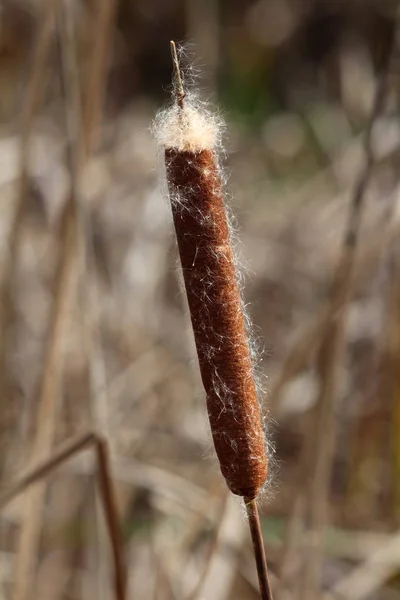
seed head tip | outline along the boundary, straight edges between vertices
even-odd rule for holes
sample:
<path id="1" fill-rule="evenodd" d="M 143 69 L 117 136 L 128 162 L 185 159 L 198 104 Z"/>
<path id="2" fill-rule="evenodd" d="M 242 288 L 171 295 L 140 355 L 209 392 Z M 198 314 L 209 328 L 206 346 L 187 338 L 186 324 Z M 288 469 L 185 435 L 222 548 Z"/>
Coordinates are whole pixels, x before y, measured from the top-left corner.
<path id="1" fill-rule="evenodd" d="M 179 108 L 183 108 L 183 102 L 185 94 L 179 62 L 175 43 L 172 39 L 170 42 L 171 53 L 173 66 L 174 76 L 174 92 L 176 99 Z"/>

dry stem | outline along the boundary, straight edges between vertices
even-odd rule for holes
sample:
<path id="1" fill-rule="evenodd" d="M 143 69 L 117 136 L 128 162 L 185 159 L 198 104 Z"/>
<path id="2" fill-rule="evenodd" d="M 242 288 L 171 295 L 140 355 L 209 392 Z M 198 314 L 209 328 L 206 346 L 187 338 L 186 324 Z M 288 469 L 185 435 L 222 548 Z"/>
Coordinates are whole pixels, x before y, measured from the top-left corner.
<path id="1" fill-rule="evenodd" d="M 97 0 L 97 6 L 96 19 L 93 25 L 94 38 L 93 47 L 91 53 L 92 59 L 90 63 L 88 77 L 88 84 L 86 92 L 84 96 L 83 115 L 84 155 L 89 154 L 96 140 L 95 136 L 101 117 L 108 63 L 110 54 L 110 47 L 112 36 L 112 29 L 116 7 L 116 0 Z"/>
<path id="2" fill-rule="evenodd" d="M 125 573 L 123 555 L 123 541 L 117 517 L 117 511 L 114 491 L 110 471 L 106 441 L 95 433 L 89 432 L 67 442 L 55 451 L 49 459 L 43 460 L 33 467 L 12 485 L 7 491 L 0 495 L 0 509 L 25 490 L 29 486 L 47 476 L 63 463 L 73 456 L 90 447 L 94 447 L 98 466 L 98 483 L 113 555 L 115 583 L 115 600 L 125 600 Z"/>
<path id="3" fill-rule="evenodd" d="M 336 427 L 336 420 L 334 414 L 334 401 L 337 388 L 338 368 L 345 346 L 345 316 L 351 293 L 355 261 L 362 211 L 365 201 L 366 191 L 371 178 L 374 161 L 372 145 L 372 133 L 373 127 L 384 107 L 388 84 L 388 73 L 395 40 L 394 36 L 393 45 L 388 54 L 386 62 L 378 81 L 372 110 L 365 137 L 365 165 L 356 183 L 347 227 L 339 260 L 334 279 L 331 294 L 330 317 L 323 335 L 317 361 L 317 365 L 321 383 L 321 390 L 316 406 L 315 425 L 316 437 L 310 442 L 313 447 L 312 453 L 311 483 L 307 497 L 306 508 L 307 512 L 308 540 L 301 591 L 303 600 L 314 600 L 319 594 L 319 582 L 322 564 L 321 539 L 323 527 L 326 519 Z"/>
<path id="4" fill-rule="evenodd" d="M 91 316 L 94 312 L 97 318 L 99 302 L 96 285 L 92 279 L 89 267 L 93 267 L 94 261 L 90 223 L 80 197 L 80 175 L 95 140 L 95 136 L 99 123 L 107 73 L 107 62 L 106 57 L 111 37 L 112 22 L 115 6 L 114 0 L 100 0 L 97 12 L 93 46 L 88 85 L 82 107 L 77 56 L 77 46 L 74 31 L 72 8 L 67 2 L 64 7 L 64 23 L 60 22 L 60 58 L 63 65 L 62 74 L 63 91 L 66 105 L 66 129 L 70 144 L 68 148 L 68 161 L 76 211 L 77 245 L 76 251 L 79 258 L 79 272 L 83 286 L 82 293 L 84 308 L 84 340 L 89 361 L 90 392 L 93 426 L 109 439 L 108 433 L 108 412 L 107 391 L 104 361 L 98 325 Z M 105 534 L 99 514 L 100 506 L 96 497 L 97 544 L 99 563 L 98 594 L 100 599 L 106 597 L 106 583 L 103 579 L 107 564 L 107 556 L 105 550 Z"/>
<path id="5" fill-rule="evenodd" d="M 345 313 L 350 298 L 361 217 L 365 198 L 365 193 L 370 180 L 374 163 L 371 138 L 373 127 L 383 109 L 387 89 L 389 68 L 395 40 L 388 54 L 387 61 L 378 80 L 373 106 L 365 137 L 365 165 L 356 184 L 340 257 L 333 282 L 331 296 L 328 306 L 321 313 L 306 334 L 294 348 L 288 358 L 272 393 L 276 401 L 286 381 L 296 372 L 305 365 L 308 358 L 318 348 L 317 364 L 321 383 L 321 390 L 314 413 L 310 420 L 310 437 L 306 442 L 300 461 L 299 482 L 306 477 L 307 483 L 295 500 L 289 522 L 281 568 L 281 592 L 289 587 L 295 568 L 292 563 L 299 550 L 299 539 L 303 530 L 302 524 L 307 510 L 309 529 L 309 554 L 306 560 L 302 592 L 305 600 L 312 599 L 318 592 L 318 580 L 322 559 L 320 547 L 322 526 L 325 520 L 329 488 L 335 428 L 335 421 L 333 411 L 337 366 L 344 348 Z M 310 461 L 314 463 L 307 478 Z M 312 437 L 316 430 L 317 438 Z"/>
<path id="6" fill-rule="evenodd" d="M 317 315 L 310 319 L 303 329 L 301 334 L 297 337 L 283 362 L 283 365 L 274 382 L 268 397 L 271 411 L 274 415 L 279 409 L 279 401 L 283 390 L 290 380 L 309 365 L 313 356 L 317 351 L 331 314 L 329 301 Z M 391 218 L 391 213 L 385 216 L 385 227 L 383 231 L 380 227 L 376 232 L 372 232 L 370 238 L 366 240 L 362 255 L 358 257 L 358 270 L 361 274 L 360 277 L 369 270 L 370 263 L 382 245 L 382 238 L 385 237 L 387 243 L 394 240 L 398 234 L 398 225 L 395 220 Z M 397 189 L 393 195 L 393 206 L 397 197 Z"/>
<path id="7" fill-rule="evenodd" d="M 74 185 L 76 167 L 74 163 L 69 139 L 67 145 L 67 155 L 71 172 L 71 190 L 64 207 L 61 222 L 61 253 L 55 285 L 53 310 L 50 322 L 50 328 L 37 404 L 38 408 L 32 454 L 34 461 L 40 460 L 49 454 L 54 441 L 59 382 L 62 366 L 63 340 L 66 328 L 74 278 L 77 243 L 76 242 L 76 202 Z M 26 494 L 26 510 L 23 516 L 19 544 L 16 580 L 13 592 L 13 600 L 25 600 L 29 597 L 35 570 L 35 562 L 39 547 L 42 515 L 46 489 L 46 483 L 41 483 Z M 58 47 L 62 47 L 64 20 L 57 12 L 58 32 Z M 61 84 L 65 92 L 65 72 L 68 66 L 60 55 Z M 67 127 L 69 120 L 69 110 L 66 111 Z"/>
<path id="8" fill-rule="evenodd" d="M 179 107 L 181 110 L 183 107 L 183 101 L 185 97 L 185 93 L 183 83 L 181 71 L 178 58 L 175 41 L 171 41 L 170 46 L 172 59 L 174 72 L 174 84 L 176 100 Z"/>
<path id="9" fill-rule="evenodd" d="M 264 546 L 260 522 L 256 499 L 249 500 L 245 498 L 245 503 L 247 512 L 253 545 L 253 548 L 256 565 L 261 596 L 262 600 L 272 600 L 272 593 L 268 576 L 268 572 Z"/>
<path id="10" fill-rule="evenodd" d="M 75 230 L 70 201 L 64 209 L 61 226 L 61 255 L 55 287 L 55 297 L 43 369 L 42 381 L 40 385 L 37 403 L 38 408 L 36 424 L 36 434 L 31 453 L 34 461 L 43 459 L 50 451 L 54 439 L 57 407 L 59 392 L 59 382 L 62 365 L 62 343 L 65 335 L 69 309 L 69 303 L 72 290 L 75 256 L 74 252 L 75 244 Z M 17 574 L 14 592 L 14 600 L 25 600 L 30 594 L 34 572 L 34 561 L 38 550 L 41 525 L 41 518 L 46 488 L 45 484 L 39 484 L 26 495 L 26 508 L 22 522 L 19 544 Z"/>
<path id="11" fill-rule="evenodd" d="M 108 399 L 104 360 L 98 324 L 91 315 L 97 319 L 99 302 L 96 284 L 92 276 L 94 261 L 93 237 L 89 221 L 83 204 L 80 200 L 80 189 L 79 180 L 81 172 L 95 142 L 97 129 L 99 124 L 107 74 L 107 63 L 115 5 L 114 0 L 99 0 L 94 30 L 92 57 L 89 67 L 89 79 L 82 107 L 76 44 L 71 6 L 65 3 L 65 25 L 60 24 L 61 44 L 60 53 L 63 64 L 63 86 L 66 105 L 66 124 L 67 134 L 71 142 L 68 158 L 72 186 L 76 203 L 77 235 L 77 253 L 79 257 L 79 271 L 83 285 L 81 290 L 84 309 L 84 341 L 89 362 L 91 412 L 93 426 L 112 443 L 108 431 Z M 98 561 L 98 598 L 107 598 L 107 587 L 103 575 L 106 571 L 107 563 L 107 554 L 105 550 L 105 532 L 99 515 L 100 507 L 96 497 L 96 516 Z"/>
<path id="12" fill-rule="evenodd" d="M 26 97 L 21 118 L 21 136 L 19 177 L 16 198 L 16 204 L 14 208 L 8 245 L 8 255 L 0 281 L 0 385 L 3 395 L 8 394 L 5 386 L 6 378 L 6 353 L 7 347 L 6 330 L 12 317 L 12 295 L 11 288 L 12 276 L 15 271 L 17 250 L 19 242 L 20 224 L 22 219 L 29 180 L 29 160 L 30 142 L 35 116 L 42 98 L 42 92 L 45 87 L 44 82 L 44 76 L 46 72 L 46 61 L 48 57 L 53 27 L 53 11 L 45 10 L 34 48 L 32 67 L 27 85 Z M 1 444 L 7 443 L 2 439 L 7 435 L 9 425 L 7 419 L 2 418 L 1 427 Z M 4 464 L 4 459 L 0 458 L 0 480 L 3 476 Z M 7 399 L 3 398 L 3 402 L 7 402 Z M 2 456 L 6 455 L 2 451 Z"/>

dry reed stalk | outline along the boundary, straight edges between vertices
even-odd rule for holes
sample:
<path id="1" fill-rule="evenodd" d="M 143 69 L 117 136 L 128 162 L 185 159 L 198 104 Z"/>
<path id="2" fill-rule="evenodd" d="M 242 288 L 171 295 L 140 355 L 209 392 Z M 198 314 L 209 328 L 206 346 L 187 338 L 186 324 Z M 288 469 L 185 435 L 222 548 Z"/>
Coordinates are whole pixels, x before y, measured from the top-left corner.
<path id="1" fill-rule="evenodd" d="M 77 61 L 77 46 L 74 31 L 72 8 L 67 2 L 64 9 L 65 21 L 64 26 L 60 26 L 62 41 L 60 49 L 61 59 L 64 65 L 63 90 L 66 103 L 66 127 L 71 144 L 68 159 L 72 186 L 76 203 L 77 251 L 79 258 L 79 269 L 82 283 L 81 290 L 84 309 L 84 325 L 83 336 L 89 363 L 90 399 L 92 426 L 111 442 L 109 433 L 108 394 L 102 345 L 97 318 L 99 302 L 97 287 L 92 275 L 94 262 L 93 236 L 83 203 L 80 200 L 80 175 L 96 140 L 96 135 L 100 120 L 101 110 L 107 73 L 107 57 L 110 43 L 115 4 L 114 0 L 99 0 L 96 15 L 96 22 L 93 28 L 93 39 L 92 57 L 90 62 L 87 88 L 81 94 L 79 72 Z M 99 599 L 106 599 L 108 587 L 106 579 L 108 558 L 106 548 L 106 533 L 101 520 L 99 499 L 96 494 L 96 531 L 97 541 L 96 548 L 98 564 L 97 593 Z M 83 95 L 83 105 L 80 99 Z"/>
<path id="2" fill-rule="evenodd" d="M 107 443 L 102 437 L 95 433 L 89 432 L 67 442 L 55 450 L 51 457 L 40 461 L 8 488 L 9 489 L 0 495 L 0 509 L 4 508 L 11 500 L 24 491 L 30 486 L 48 475 L 63 463 L 72 457 L 88 448 L 94 448 L 98 468 L 97 475 L 100 494 L 112 550 L 114 569 L 114 584 L 116 600 L 125 600 L 125 572 L 123 556 L 123 544 L 121 531 L 118 523 L 116 502 L 110 470 Z"/>
<path id="3" fill-rule="evenodd" d="M 375 460 L 375 456 L 382 456 L 382 462 L 390 451 L 386 444 L 390 445 L 391 439 L 387 434 L 390 409 L 385 400 L 391 398 L 395 404 L 398 358 L 400 343 L 399 311 L 400 303 L 400 282 L 398 270 L 399 247 L 398 240 L 385 237 L 382 242 L 379 270 L 376 285 L 384 298 L 382 309 L 385 321 L 375 342 L 373 360 L 369 364 L 370 375 L 365 376 L 369 386 L 364 402 L 367 410 L 359 415 L 355 424 L 348 455 L 347 465 L 346 492 L 344 511 L 347 516 L 354 514 L 360 516 L 359 498 L 363 495 L 362 519 L 368 515 L 372 519 L 380 517 L 385 521 L 392 512 L 392 506 L 388 506 L 393 489 L 398 480 L 393 477 L 393 484 L 386 493 L 374 488 L 371 482 L 382 477 L 382 463 Z M 369 477 L 366 481 L 360 474 L 367 463 L 369 464 Z M 393 418 L 394 434 L 396 430 L 396 420 Z"/>
<path id="4" fill-rule="evenodd" d="M 75 207 L 74 223 L 70 225 L 76 228 L 76 245 L 75 252 L 79 262 L 78 268 L 82 284 L 81 290 L 84 308 L 84 339 L 89 363 L 90 395 L 92 426 L 109 440 L 108 423 L 109 423 L 107 390 L 104 361 L 98 325 L 91 316 L 93 312 L 97 317 L 99 302 L 96 285 L 91 276 L 90 268 L 94 262 L 94 253 L 92 245 L 92 234 L 84 206 L 80 198 L 80 177 L 82 170 L 95 143 L 101 112 L 101 107 L 107 75 L 107 62 L 106 57 L 110 41 L 115 4 L 114 0 L 101 0 L 97 3 L 96 22 L 93 32 L 94 37 L 90 63 L 87 88 L 81 94 L 79 71 L 77 60 L 77 45 L 74 28 L 73 6 L 67 2 L 63 2 L 63 16 L 59 21 L 59 46 L 63 94 L 65 101 L 66 132 L 69 141 L 67 158 Z M 97 540 L 96 549 L 98 565 L 97 592 L 99 599 L 108 597 L 108 585 L 106 577 L 108 560 L 106 532 L 101 517 L 101 500 L 96 493 L 96 530 Z"/>
<path id="5" fill-rule="evenodd" d="M 72 176 L 70 193 L 63 209 L 60 226 L 60 256 L 54 290 L 54 299 L 41 381 L 39 386 L 35 435 L 31 452 L 32 461 L 43 460 L 50 452 L 54 441 L 60 377 L 63 357 L 63 340 L 65 336 L 71 297 L 73 290 L 74 282 L 77 242 L 76 213 L 76 202 Z M 30 594 L 34 578 L 35 562 L 39 548 L 42 516 L 47 484 L 42 482 L 26 493 L 26 509 L 23 516 L 19 540 L 17 568 L 13 596 L 13 600 L 26 600 Z M 67 143 L 67 152 L 71 168 L 74 169 L 69 143 Z M 60 38 L 60 18 L 57 10 L 58 34 L 58 45 L 62 45 Z M 65 67 L 61 58 L 61 74 Z M 54 14 L 53 7 L 49 7 L 49 11 Z M 61 77 L 62 85 L 65 77 Z"/>
<path id="6" fill-rule="evenodd" d="M 326 329 L 330 316 L 330 302 L 327 302 L 316 316 L 311 319 L 303 329 L 302 333 L 297 337 L 284 360 L 282 367 L 272 386 L 268 395 L 269 407 L 273 416 L 278 411 L 280 398 L 283 390 L 290 380 L 307 367 L 316 353 L 320 344 L 323 333 Z M 385 226 L 383 231 L 379 228 L 378 232 L 372 232 L 369 238 L 365 243 L 363 254 L 358 257 L 357 276 L 362 280 L 365 274 L 369 273 L 371 260 L 375 259 L 376 255 L 381 254 L 382 238 L 388 244 L 398 236 L 398 225 L 389 213 L 385 218 Z M 397 189 L 393 196 L 393 206 L 397 197 Z"/>
<path id="7" fill-rule="evenodd" d="M 288 520 L 280 567 L 279 586 L 279 598 L 286 599 L 286 594 L 290 597 L 292 586 L 298 576 L 302 558 L 300 547 L 303 541 L 305 510 L 305 499 L 306 486 L 302 484 L 308 476 L 308 468 L 310 457 L 314 449 L 306 446 L 301 453 L 296 479 L 293 483 L 293 488 L 304 487 L 303 491 L 295 498 Z M 293 376 L 306 367 L 315 353 L 326 328 L 330 313 L 328 304 L 306 328 L 304 335 L 296 340 L 269 395 L 269 399 L 272 410 L 276 410 L 280 395 L 285 385 Z M 392 218 L 397 196 L 397 191 L 393 196 L 393 201 L 385 218 L 385 226 L 384 231 L 380 230 L 367 241 L 367 246 L 362 256 L 358 260 L 358 270 L 362 273 L 370 272 L 370 262 L 377 256 L 385 256 L 388 250 L 396 241 L 398 234 L 398 227 L 396 220 Z M 308 427 L 311 435 L 315 431 L 314 425 L 311 414 Z"/>
<path id="8" fill-rule="evenodd" d="M 52 31 L 54 27 L 52 11 L 45 11 L 38 33 L 33 52 L 32 65 L 27 85 L 26 98 L 22 109 L 21 122 L 21 134 L 19 164 L 19 176 L 16 194 L 16 201 L 13 213 L 8 244 L 8 255 L 0 281 L 0 386 L 3 395 L 7 395 L 6 384 L 7 375 L 5 366 L 7 341 L 6 330 L 12 319 L 12 293 L 11 288 L 12 278 L 15 271 L 17 250 L 19 244 L 20 224 L 22 219 L 26 196 L 28 191 L 29 177 L 29 165 L 30 139 L 33 127 L 35 115 L 41 102 L 41 98 L 44 87 L 44 76 L 46 72 L 46 62 L 49 52 Z M 5 404 L 8 400 L 3 397 L 3 414 L 0 424 L 1 429 L 0 442 L 4 445 L 4 440 L 10 430 L 10 425 L 6 416 Z M 4 474 L 4 462 L 5 452 L 1 452 L 0 465 L 0 481 Z"/>
<path id="9" fill-rule="evenodd" d="M 84 154 L 89 154 L 96 140 L 95 136 L 101 117 L 108 63 L 110 58 L 110 49 L 112 34 L 112 28 L 117 4 L 115 0 L 96 0 L 97 7 L 96 16 L 96 20 L 92 28 L 94 37 L 92 53 L 92 58 L 88 71 L 88 80 L 87 89 L 83 98 L 83 120 L 82 120 L 84 136 Z"/>
<path id="10" fill-rule="evenodd" d="M 272 401 L 275 402 L 288 379 L 305 366 L 311 354 L 317 351 L 317 367 L 322 386 L 315 408 L 310 416 L 310 435 L 306 441 L 300 460 L 299 483 L 303 480 L 308 481 L 294 502 L 288 525 L 288 531 L 281 565 L 280 596 L 289 588 L 297 569 L 290 564 L 299 552 L 300 538 L 303 532 L 301 524 L 308 512 L 310 554 L 306 560 L 302 591 L 304 600 L 311 600 L 318 592 L 318 576 L 321 566 L 321 531 L 325 517 L 328 496 L 334 438 L 335 433 L 333 409 L 337 365 L 343 351 L 344 339 L 345 314 L 351 293 L 362 212 L 365 200 L 365 195 L 371 176 L 374 163 L 372 144 L 372 130 L 383 109 L 387 91 L 389 70 L 395 47 L 395 35 L 378 78 L 374 100 L 364 142 L 365 163 L 355 187 L 340 256 L 333 280 L 329 302 L 303 338 L 294 346 L 272 391 Z M 388 234 L 392 240 L 393 234 L 392 227 Z M 317 432 L 317 438 L 313 437 L 313 432 Z"/>
<path id="11" fill-rule="evenodd" d="M 115 5 L 114 0 L 99 0 L 93 46 L 87 89 L 81 93 L 77 60 L 77 46 L 74 30 L 72 5 L 65 3 L 64 12 L 64 23 L 60 23 L 60 53 L 62 68 L 62 84 L 66 107 L 66 130 L 70 143 L 68 147 L 68 163 L 76 208 L 78 253 L 80 261 L 79 270 L 82 277 L 85 325 L 84 330 L 84 341 L 89 359 L 89 364 L 92 408 L 95 428 L 103 434 L 107 432 L 109 419 L 107 409 L 107 389 L 103 354 L 101 348 L 101 341 L 98 331 L 98 325 L 90 315 L 97 312 L 99 302 L 97 289 L 90 270 L 94 263 L 94 252 L 92 244 L 92 233 L 83 203 L 80 199 L 80 176 L 96 140 L 95 136 L 100 122 L 101 106 L 107 75 L 107 63 L 105 56 L 109 48 Z"/>
<path id="12" fill-rule="evenodd" d="M 365 201 L 366 191 L 371 179 L 374 162 L 372 143 L 372 133 L 373 127 L 384 108 L 388 87 L 388 76 L 392 54 L 395 48 L 396 35 L 393 35 L 392 45 L 388 50 L 377 84 L 374 101 L 365 137 L 364 149 L 365 155 L 365 164 L 356 183 L 347 227 L 340 256 L 332 285 L 330 304 L 330 317 L 324 331 L 317 359 L 317 368 L 321 384 L 321 388 L 315 410 L 314 430 L 317 434 L 310 441 L 311 453 L 306 452 L 311 459 L 311 479 L 306 496 L 306 521 L 308 529 L 304 568 L 301 589 L 301 597 L 305 600 L 314 600 L 319 594 L 322 561 L 321 540 L 323 527 L 326 520 L 336 427 L 336 420 L 334 414 L 334 405 L 338 376 L 337 370 L 345 347 L 345 317 L 351 295 L 355 261 L 362 213 Z"/>
<path id="13" fill-rule="evenodd" d="M 271 598 L 264 552 L 255 499 L 266 479 L 268 470 L 266 450 L 249 347 L 222 190 L 221 176 L 216 157 L 216 133 L 212 123 L 190 104 L 184 89 L 175 44 L 171 42 L 175 79 L 175 105 L 161 126 L 159 138 L 165 149 L 167 180 L 181 264 L 203 385 L 206 391 L 208 412 L 214 444 L 222 473 L 231 492 L 244 498 L 254 545 L 262 599 Z"/>
<path id="14" fill-rule="evenodd" d="M 60 237 L 61 241 L 61 256 L 55 284 L 54 298 L 46 351 L 37 402 L 36 433 L 30 455 L 33 461 L 41 460 L 49 454 L 54 440 L 59 389 L 60 374 L 62 366 L 62 347 L 67 325 L 72 287 L 75 262 L 74 249 L 76 245 L 71 207 L 69 201 L 62 217 Z M 46 486 L 40 483 L 29 491 L 26 495 L 26 509 L 23 516 L 19 541 L 18 557 L 16 579 L 13 594 L 14 600 L 26 600 L 30 595 L 34 573 L 34 561 L 39 547 L 42 511 L 45 498 Z"/>

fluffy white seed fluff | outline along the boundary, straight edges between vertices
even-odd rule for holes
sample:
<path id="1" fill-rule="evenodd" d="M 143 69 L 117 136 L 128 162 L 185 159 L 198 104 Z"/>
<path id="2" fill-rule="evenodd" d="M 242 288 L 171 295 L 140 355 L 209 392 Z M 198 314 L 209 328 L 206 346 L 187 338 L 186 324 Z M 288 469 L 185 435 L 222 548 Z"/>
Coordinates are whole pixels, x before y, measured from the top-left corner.
<path id="1" fill-rule="evenodd" d="M 192 98 L 185 96 L 183 108 L 179 108 L 176 103 L 170 107 L 159 112 L 154 123 L 153 129 L 155 137 L 159 145 L 164 148 L 174 148 L 180 151 L 189 151 L 196 152 L 202 150 L 212 149 L 219 146 L 221 125 L 217 117 L 211 114 L 202 106 L 197 107 Z"/>

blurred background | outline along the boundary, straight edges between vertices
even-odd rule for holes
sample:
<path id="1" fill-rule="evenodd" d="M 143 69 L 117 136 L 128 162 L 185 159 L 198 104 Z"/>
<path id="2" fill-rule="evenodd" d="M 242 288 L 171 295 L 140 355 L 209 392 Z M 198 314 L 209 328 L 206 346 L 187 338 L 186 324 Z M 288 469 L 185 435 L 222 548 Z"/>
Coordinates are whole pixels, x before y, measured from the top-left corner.
<path id="1" fill-rule="evenodd" d="M 170 39 L 184 43 L 183 59 L 191 85 L 220 112 L 227 124 L 224 140 L 227 200 L 235 216 L 244 268 L 243 295 L 253 322 L 263 389 L 262 402 L 272 446 L 272 475 L 259 504 L 271 577 L 277 600 L 300 598 L 309 520 L 316 523 L 303 507 L 315 479 L 314 458 L 325 455 L 326 482 L 321 484 L 322 519 L 317 524 L 321 533 L 319 598 L 400 600 L 400 353 L 399 172 L 400 142 L 398 53 L 387 67 L 390 45 L 396 42 L 396 3 L 382 0 L 103 0 L 2 0 L 0 7 L 0 378 L 2 399 L 0 418 L 0 482 L 3 490 L 33 462 L 53 454 L 55 446 L 85 429 L 96 428 L 108 438 L 128 571 L 129 599 L 258 599 L 256 575 L 244 510 L 239 499 L 228 496 L 213 450 L 189 322 L 179 280 L 179 266 L 160 153 L 149 130 L 156 111 L 171 99 Z M 1 511 L 0 599 L 22 600 L 34 594 L 41 599 L 112 598 L 109 545 L 96 494 L 95 464 L 86 451 L 50 474 L 40 494 L 25 493 Z M 343 340 L 336 355 L 328 430 L 321 432 L 315 420 L 324 384 L 320 338 L 326 337 L 326 313 L 358 179 L 366 172 L 365 135 L 373 106 L 378 77 L 387 68 L 387 98 L 371 128 L 370 151 L 375 165 L 369 171 L 351 287 L 344 310 Z M 59 3 L 64 8 L 57 30 L 48 16 Z M 72 181 L 78 216 L 68 211 Z"/>

